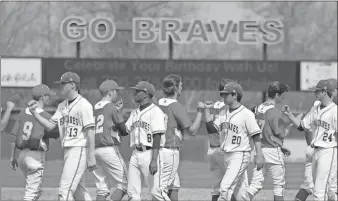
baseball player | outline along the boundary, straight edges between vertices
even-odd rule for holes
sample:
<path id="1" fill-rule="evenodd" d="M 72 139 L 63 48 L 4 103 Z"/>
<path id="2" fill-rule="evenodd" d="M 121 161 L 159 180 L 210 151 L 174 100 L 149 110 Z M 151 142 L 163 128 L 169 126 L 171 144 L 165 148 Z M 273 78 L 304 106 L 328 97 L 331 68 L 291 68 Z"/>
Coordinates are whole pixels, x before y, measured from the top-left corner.
<path id="1" fill-rule="evenodd" d="M 129 118 L 126 123 L 126 128 L 130 136 L 130 146 L 134 149 L 130 160 L 128 178 L 129 179 L 127 192 L 130 200 L 141 200 L 142 182 L 142 178 L 150 190 L 153 186 L 154 178 L 159 177 L 158 172 L 159 167 L 158 163 L 160 159 L 159 152 L 160 146 L 164 147 L 165 137 L 164 133 L 166 129 L 164 114 L 160 108 L 154 104 L 151 100 L 155 94 L 155 89 L 153 85 L 148 82 L 140 81 L 135 87 L 131 87 L 135 90 L 134 95 L 134 101 L 139 104 L 139 108 L 132 111 Z"/>
<path id="2" fill-rule="evenodd" d="M 10 117 L 12 111 L 15 106 L 15 103 L 11 102 L 12 101 L 7 101 L 7 105 L 6 110 L 2 118 L 1 119 L 0 130 L 1 134 L 5 128 L 6 128 L 9 121 Z M 1 109 L 1 114 L 2 112 L 2 107 Z"/>
<path id="3" fill-rule="evenodd" d="M 48 149 L 49 142 L 49 138 L 57 139 L 59 135 L 51 135 L 54 133 L 47 133 L 45 129 L 35 120 L 28 108 L 21 111 L 11 133 L 12 133 L 10 141 L 12 142 L 11 151 L 11 167 L 14 171 L 18 165 L 25 178 L 26 184 L 23 200 L 27 201 L 38 200 L 41 194 L 41 187 L 45 161 L 45 154 Z M 33 99 L 38 102 L 36 110 L 40 115 L 46 118 L 50 118 L 52 116 L 42 109 L 48 104 L 52 93 L 46 85 L 39 85 L 33 88 L 32 93 Z M 17 161 L 15 153 L 16 148 L 21 150 Z"/>
<path id="4" fill-rule="evenodd" d="M 220 140 L 219 133 L 213 133 L 209 135 L 209 148 L 207 154 L 209 165 L 210 170 L 212 173 L 212 177 L 214 182 L 212 188 L 213 189 L 212 196 L 212 201 L 217 201 L 220 195 L 220 191 L 219 190 L 221 182 L 226 171 L 225 172 L 224 156 L 224 152 L 220 148 L 222 142 Z M 224 100 L 220 100 L 213 103 L 213 107 L 209 109 L 209 107 L 206 108 L 210 114 L 214 121 L 222 111 L 225 112 L 228 108 L 228 106 L 224 104 Z M 248 179 L 247 172 L 245 172 L 243 177 L 243 181 L 238 181 L 239 185 L 235 188 L 241 189 L 241 188 L 245 189 L 248 185 Z M 219 91 L 223 91 L 225 85 L 229 82 L 234 82 L 228 79 L 223 79 L 220 83 L 218 89 Z M 232 194 L 232 200 L 241 200 L 241 195 Z M 243 184 L 243 187 L 239 186 Z M 208 105 L 208 102 L 205 103 Z"/>
<path id="5" fill-rule="evenodd" d="M 306 142 L 308 146 L 307 147 L 306 151 L 305 164 L 304 181 L 300 189 L 297 193 L 295 197 L 295 201 L 305 201 L 309 195 L 313 194 L 313 190 L 314 186 L 312 172 L 312 161 L 313 157 L 312 157 L 314 149 L 314 148 L 311 147 L 311 142 L 313 138 L 313 134 L 312 131 L 309 131 L 305 130 L 306 134 L 305 135 Z M 334 103 L 337 104 L 337 79 L 328 79 L 328 81 L 332 83 L 332 85 L 335 89 L 331 98 Z M 317 101 L 314 102 L 314 106 L 310 109 L 314 110 L 319 106 L 320 106 L 321 102 L 317 100 Z M 307 114 L 307 116 L 311 114 L 310 110 Z"/>
<path id="6" fill-rule="evenodd" d="M 264 180 L 268 171 L 271 175 L 273 180 L 274 201 L 280 201 L 284 200 L 285 180 L 285 174 L 284 155 L 282 151 L 283 141 L 285 137 L 289 134 L 292 124 L 285 129 L 283 125 L 282 114 L 275 106 L 276 103 L 281 103 L 284 99 L 284 94 L 288 91 L 289 87 L 286 85 L 277 81 L 269 85 L 268 90 L 268 96 L 267 101 L 258 106 L 256 110 L 256 120 L 262 131 L 262 151 L 264 156 L 265 162 L 264 167 L 260 170 L 254 169 L 253 174 L 252 180 L 248 189 L 247 190 L 250 200 L 263 188 Z"/>
<path id="7" fill-rule="evenodd" d="M 337 105 L 332 102 L 332 95 L 336 89 L 329 80 L 320 80 L 315 87 L 315 93 L 316 99 L 322 103 L 318 106 L 314 106 L 311 110 L 301 121 L 293 116 L 288 106 L 284 106 L 283 111 L 299 130 L 312 130 L 314 135 L 310 146 L 314 148 L 313 154 L 312 169 L 315 176 L 314 187 L 314 201 L 325 200 L 337 200 L 337 140 Z"/>
<path id="8" fill-rule="evenodd" d="M 10 118 L 11 113 L 15 106 L 16 105 L 18 104 L 19 100 L 21 100 L 23 97 L 21 93 L 17 94 L 16 94 L 9 99 L 6 103 L 6 110 L 2 118 L 1 117 L 0 128 L 0 132 L 2 133 L 5 129 L 6 128 Z M 2 113 L 2 106 L 1 109 L 0 113 Z"/>
<path id="9" fill-rule="evenodd" d="M 204 105 L 201 103 L 197 110 L 197 115 L 193 123 L 191 121 L 186 108 L 177 101 L 177 99 L 180 95 L 182 90 L 182 84 L 181 77 L 178 75 L 172 74 L 165 77 L 162 83 L 164 98 L 159 99 L 159 106 L 164 113 L 166 130 L 165 135 L 165 142 L 164 146 L 160 151 L 160 157 L 159 164 L 161 168 L 158 171 L 160 176 L 154 178 L 154 184 L 152 190 L 153 197 L 157 200 L 171 200 L 168 195 L 170 187 L 173 183 L 177 174 L 180 160 L 179 159 L 179 151 L 183 144 L 183 137 L 185 132 L 191 135 L 195 135 L 201 123 Z"/>
<path id="10" fill-rule="evenodd" d="M 55 129 L 58 125 L 61 141 L 61 145 L 64 149 L 64 165 L 59 186 L 59 200 L 91 200 L 91 198 L 85 187 L 84 173 L 88 162 L 88 167 L 89 171 L 93 171 L 96 167 L 95 154 L 95 125 L 92 105 L 84 98 L 79 93 L 80 78 L 76 73 L 70 72 L 66 72 L 61 77 L 60 81 L 55 82 L 60 84 L 61 95 L 65 97 L 65 100 L 59 104 L 55 114 L 49 119 L 42 116 L 36 111 L 37 103 L 33 101 L 30 102 L 30 111 L 40 124 L 49 130 Z"/>
<path id="11" fill-rule="evenodd" d="M 230 201 L 233 193 L 241 195 L 243 200 L 246 195 L 246 189 L 235 189 L 239 181 L 244 181 L 243 176 L 244 176 L 251 159 L 252 143 L 254 141 L 257 154 L 255 160 L 258 170 L 262 169 L 264 162 L 264 160 L 261 148 L 260 135 L 261 131 L 256 121 L 253 113 L 247 108 L 240 104 L 243 92 L 242 87 L 238 84 L 234 82 L 230 82 L 225 85 L 224 89 L 220 92 L 220 94 L 224 100 L 224 102 L 229 108 L 227 111 L 223 110 L 213 122 L 210 113 L 206 112 L 206 125 L 208 133 L 220 133 L 220 138 L 223 143 L 221 144 L 221 148 L 224 152 L 225 168 L 225 173 L 220 186 L 220 194 L 219 201 L 225 200 Z M 238 185 L 242 187 L 244 185 Z"/>
<path id="12" fill-rule="evenodd" d="M 127 191 L 127 169 L 124 160 L 121 155 L 118 147 L 121 143 L 121 136 L 129 135 L 126 130 L 122 112 L 118 110 L 123 106 L 118 107 L 116 104 L 117 98 L 117 92 L 123 88 L 118 86 L 118 84 L 113 80 L 106 80 L 100 85 L 99 89 L 102 95 L 102 99 L 94 105 L 94 114 L 96 123 L 95 136 L 95 155 L 98 169 L 93 172 L 96 179 L 97 196 L 96 200 L 105 200 L 110 194 L 110 189 L 113 187 L 111 181 L 115 181 L 116 187 L 114 192 L 111 197 L 111 200 L 118 201 L 123 198 Z"/>

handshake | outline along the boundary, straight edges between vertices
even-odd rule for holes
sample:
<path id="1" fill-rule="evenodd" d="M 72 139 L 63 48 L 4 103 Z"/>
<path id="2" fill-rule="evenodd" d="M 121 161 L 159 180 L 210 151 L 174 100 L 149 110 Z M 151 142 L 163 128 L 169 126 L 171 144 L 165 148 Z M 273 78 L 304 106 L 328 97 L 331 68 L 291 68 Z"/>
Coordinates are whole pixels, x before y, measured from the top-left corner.
<path id="1" fill-rule="evenodd" d="M 204 109 L 208 109 L 213 107 L 214 105 L 214 101 L 206 101 L 204 102 L 198 102 L 197 109 L 198 113 L 199 111 L 203 111 Z"/>

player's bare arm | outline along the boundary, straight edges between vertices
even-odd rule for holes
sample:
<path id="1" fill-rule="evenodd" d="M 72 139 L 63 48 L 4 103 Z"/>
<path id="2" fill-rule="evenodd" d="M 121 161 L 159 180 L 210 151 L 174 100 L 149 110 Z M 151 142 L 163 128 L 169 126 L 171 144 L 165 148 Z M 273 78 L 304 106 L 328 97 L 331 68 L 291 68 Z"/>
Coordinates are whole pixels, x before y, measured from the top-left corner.
<path id="1" fill-rule="evenodd" d="M 254 142 L 255 146 L 256 153 L 255 162 L 257 169 L 257 170 L 261 170 L 259 169 L 263 168 L 264 163 L 264 159 L 262 151 L 262 146 L 261 142 L 260 133 L 253 135 L 252 138 Z"/>
<path id="2" fill-rule="evenodd" d="M 298 129 L 301 125 L 301 119 L 298 118 L 294 116 L 290 110 L 289 106 L 288 105 L 284 105 L 282 109 L 282 112 L 289 118 L 293 125 L 295 125 Z"/>
<path id="3" fill-rule="evenodd" d="M 1 119 L 0 132 L 2 133 L 3 131 L 6 127 L 9 121 L 10 117 L 12 111 L 15 106 L 15 103 L 11 102 L 12 101 L 7 101 L 7 107 L 3 117 Z"/>
<path id="4" fill-rule="evenodd" d="M 197 108 L 197 113 L 195 119 L 192 124 L 189 128 L 188 130 L 189 135 L 193 136 L 196 135 L 197 132 L 200 126 L 202 119 L 204 107 L 204 104 L 200 102 L 199 101 Z"/>
<path id="5" fill-rule="evenodd" d="M 38 105 L 37 101 L 33 100 L 28 103 L 29 109 L 32 114 L 32 115 L 42 126 L 46 128 L 47 131 L 51 131 L 57 127 L 57 124 L 53 124 L 50 120 L 45 118 L 39 114 L 36 110 L 36 109 L 38 106 Z"/>
<path id="6" fill-rule="evenodd" d="M 96 169 L 95 149 L 95 133 L 94 126 L 90 126 L 90 127 L 85 128 L 84 132 L 88 137 L 88 153 L 89 151 L 88 160 L 88 170 L 91 172 Z"/>
<path id="7" fill-rule="evenodd" d="M 129 134 L 126 127 L 124 120 L 122 108 L 123 107 L 123 103 L 121 103 L 115 106 L 112 106 L 112 119 L 115 124 L 116 128 L 119 132 L 121 136 L 127 136 Z"/>
<path id="8" fill-rule="evenodd" d="M 152 153 L 152 157 L 151 162 L 149 166 L 149 170 L 152 175 L 156 175 L 154 174 L 158 171 L 157 162 L 158 157 L 159 153 L 161 137 L 164 133 L 155 133 L 157 134 L 153 134 L 153 138 Z"/>

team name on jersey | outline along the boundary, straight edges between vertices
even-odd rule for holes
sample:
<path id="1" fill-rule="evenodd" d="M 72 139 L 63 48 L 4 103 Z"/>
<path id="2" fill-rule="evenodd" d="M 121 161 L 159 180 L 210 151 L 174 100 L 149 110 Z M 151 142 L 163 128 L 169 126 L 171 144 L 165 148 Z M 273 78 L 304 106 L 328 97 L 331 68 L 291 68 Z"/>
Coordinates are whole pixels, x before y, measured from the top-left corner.
<path id="1" fill-rule="evenodd" d="M 222 131 L 226 129 L 229 130 L 230 130 L 236 133 L 237 135 L 238 133 L 238 126 L 235 125 L 229 122 L 222 122 L 220 126 L 220 130 Z"/>
<path id="2" fill-rule="evenodd" d="M 133 123 L 131 126 L 131 130 L 133 130 L 137 128 L 142 128 L 149 132 L 150 132 L 150 124 L 146 122 L 139 120 L 134 122 Z"/>
<path id="3" fill-rule="evenodd" d="M 317 127 L 321 127 L 325 129 L 326 130 L 330 130 L 331 127 L 330 124 L 324 121 L 319 119 L 315 119 L 314 122 L 314 123 Z"/>
<path id="4" fill-rule="evenodd" d="M 78 118 L 66 115 L 67 116 L 63 116 L 60 120 L 60 126 L 64 125 L 65 123 L 77 126 L 79 126 L 79 120 Z"/>

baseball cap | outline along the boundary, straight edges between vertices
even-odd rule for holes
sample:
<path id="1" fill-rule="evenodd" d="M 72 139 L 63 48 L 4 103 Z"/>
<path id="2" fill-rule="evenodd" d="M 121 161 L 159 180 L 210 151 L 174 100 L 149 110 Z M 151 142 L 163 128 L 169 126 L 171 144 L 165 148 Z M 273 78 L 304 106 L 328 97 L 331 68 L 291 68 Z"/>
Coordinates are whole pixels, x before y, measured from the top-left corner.
<path id="1" fill-rule="evenodd" d="M 330 84 L 331 85 L 335 88 L 333 89 L 337 89 L 337 79 L 333 78 L 331 78 L 327 80 Z"/>
<path id="2" fill-rule="evenodd" d="M 119 87 L 117 83 L 113 80 L 105 80 L 104 83 L 103 81 L 99 87 L 100 92 L 105 93 L 103 92 L 107 92 L 111 90 L 120 90 L 124 89 L 123 87 Z"/>
<path id="3" fill-rule="evenodd" d="M 314 90 L 327 90 L 325 91 L 330 92 L 332 93 L 336 88 L 332 82 L 333 81 L 325 80 L 320 80 L 317 84 L 313 89 Z"/>
<path id="4" fill-rule="evenodd" d="M 65 73 L 61 76 L 60 81 L 56 81 L 55 83 L 57 84 L 64 83 L 74 82 L 75 83 L 80 84 L 80 78 L 76 73 L 72 72 L 67 72 Z"/>
<path id="5" fill-rule="evenodd" d="M 221 93 L 231 93 L 242 94 L 243 92 L 243 90 L 241 86 L 237 83 L 233 82 L 228 82 L 230 83 L 227 83 L 222 91 L 218 91 Z"/>
<path id="6" fill-rule="evenodd" d="M 55 93 L 50 90 L 49 87 L 43 84 L 35 86 L 32 90 L 32 96 L 35 97 L 40 97 L 46 95 L 55 95 Z"/>
<path id="7" fill-rule="evenodd" d="M 150 83 L 145 81 L 141 81 L 135 86 L 130 88 L 132 88 L 132 89 L 144 91 L 153 96 L 155 95 L 155 90 L 154 86 Z"/>
<path id="8" fill-rule="evenodd" d="M 271 83 L 268 87 L 268 92 L 272 92 L 283 93 L 289 90 L 289 86 L 285 84 L 279 82 L 279 81 L 275 81 Z"/>

